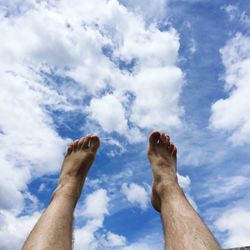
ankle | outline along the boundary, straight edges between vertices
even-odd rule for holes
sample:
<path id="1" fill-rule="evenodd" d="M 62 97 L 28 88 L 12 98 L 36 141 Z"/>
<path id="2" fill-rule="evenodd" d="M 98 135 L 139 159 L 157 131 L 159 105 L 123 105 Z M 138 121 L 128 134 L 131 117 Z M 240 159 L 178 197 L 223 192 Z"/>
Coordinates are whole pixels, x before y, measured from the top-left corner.
<path id="1" fill-rule="evenodd" d="M 52 200 L 60 198 L 65 199 L 66 199 L 70 202 L 72 202 L 75 204 L 76 204 L 80 196 L 81 192 L 81 186 L 73 181 L 65 183 L 60 182 L 55 190 L 52 195 Z"/>
<path id="2" fill-rule="evenodd" d="M 176 181 L 169 183 L 159 183 L 155 184 L 155 191 L 156 191 L 158 196 L 160 200 L 163 200 L 168 199 L 182 193 L 182 190 L 177 181 L 176 179 Z"/>

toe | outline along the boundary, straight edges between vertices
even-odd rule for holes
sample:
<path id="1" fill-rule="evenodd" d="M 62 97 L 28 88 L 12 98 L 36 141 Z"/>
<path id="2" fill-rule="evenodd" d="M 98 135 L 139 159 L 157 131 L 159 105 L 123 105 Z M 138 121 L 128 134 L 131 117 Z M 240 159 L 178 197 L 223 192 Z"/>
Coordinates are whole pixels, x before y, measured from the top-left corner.
<path id="1" fill-rule="evenodd" d="M 159 143 L 160 145 L 168 149 L 170 145 L 170 138 L 167 134 L 163 133 L 161 133 Z"/>
<path id="2" fill-rule="evenodd" d="M 73 144 L 71 144 L 68 146 L 67 153 L 66 155 L 72 154 L 71 153 L 73 150 Z"/>
<path id="3" fill-rule="evenodd" d="M 172 143 L 170 143 L 169 150 L 170 154 L 174 157 L 176 156 L 177 152 L 177 150 L 174 144 Z"/>
<path id="4" fill-rule="evenodd" d="M 174 148 L 174 143 L 173 145 L 170 141 L 169 150 L 171 152 L 171 154 Z"/>
<path id="5" fill-rule="evenodd" d="M 91 136 L 90 141 L 90 148 L 95 152 L 96 152 L 100 145 L 100 140 L 98 136 L 94 135 L 95 136 Z"/>
<path id="6" fill-rule="evenodd" d="M 155 146 L 160 138 L 161 135 L 160 132 L 156 131 L 153 131 L 149 137 L 149 140 L 150 146 Z"/>
<path id="7" fill-rule="evenodd" d="M 160 138 L 160 142 L 164 143 L 165 145 L 167 142 L 167 138 L 165 134 L 163 133 L 161 133 Z"/>
<path id="8" fill-rule="evenodd" d="M 91 136 L 89 135 L 87 135 L 84 139 L 84 141 L 82 145 L 82 149 L 86 149 L 89 148 L 89 144 Z"/>
<path id="9" fill-rule="evenodd" d="M 170 146 L 170 139 L 169 135 L 165 134 L 166 138 L 166 142 L 167 146 Z"/>
<path id="10" fill-rule="evenodd" d="M 78 144 L 79 140 L 75 140 L 73 143 L 73 150 L 76 151 L 77 151 L 78 147 Z"/>
<path id="11" fill-rule="evenodd" d="M 174 148 L 172 152 L 172 156 L 175 157 L 177 156 L 177 149 L 174 145 Z"/>
<path id="12" fill-rule="evenodd" d="M 84 139 L 86 138 L 83 137 L 79 140 L 78 145 L 78 150 L 80 150 L 81 149 L 84 142 Z"/>

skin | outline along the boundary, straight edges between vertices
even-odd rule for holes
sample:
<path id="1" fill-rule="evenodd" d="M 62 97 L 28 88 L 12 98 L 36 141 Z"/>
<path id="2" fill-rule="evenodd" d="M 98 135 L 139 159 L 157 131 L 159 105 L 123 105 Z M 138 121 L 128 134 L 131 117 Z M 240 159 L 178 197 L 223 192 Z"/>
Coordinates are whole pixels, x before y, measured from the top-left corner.
<path id="1" fill-rule="evenodd" d="M 52 199 L 48 207 L 41 216 L 34 228 L 31 232 L 23 246 L 22 250 L 68 250 L 72 249 L 72 232 L 73 214 L 75 206 L 79 198 L 88 172 L 94 160 L 101 141 L 97 136 L 87 136 L 73 142 L 68 148 L 68 150 L 62 165 L 58 186 L 52 195 Z"/>
<path id="2" fill-rule="evenodd" d="M 214 237 L 206 225 L 188 201 L 178 183 L 176 172 L 177 170 L 177 150 L 174 144 L 170 140 L 169 135 L 155 131 L 149 137 L 148 157 L 151 164 L 153 175 L 152 195 L 151 198 L 152 205 L 161 215 L 164 230 L 165 244 L 165 249 L 172 250 L 214 250 L 221 249 Z"/>
<path id="3" fill-rule="evenodd" d="M 172 250 L 197 250 L 216 250 L 220 248 L 212 234 L 186 198 L 177 181 L 176 170 L 177 152 L 176 148 L 170 141 L 170 137 L 161 132 L 156 131 L 151 134 L 149 138 L 148 157 L 152 167 L 153 176 L 152 195 L 151 200 L 153 206 L 161 215 L 164 230 L 165 242 L 165 249 Z M 69 146 L 64 160 L 62 166 L 58 185 L 52 196 L 52 199 L 48 207 L 41 216 L 25 242 L 22 250 L 72 250 L 72 235 L 73 213 L 77 202 L 80 196 L 86 177 L 91 166 L 94 161 L 100 142 L 99 137 L 89 135 L 75 141 Z"/>

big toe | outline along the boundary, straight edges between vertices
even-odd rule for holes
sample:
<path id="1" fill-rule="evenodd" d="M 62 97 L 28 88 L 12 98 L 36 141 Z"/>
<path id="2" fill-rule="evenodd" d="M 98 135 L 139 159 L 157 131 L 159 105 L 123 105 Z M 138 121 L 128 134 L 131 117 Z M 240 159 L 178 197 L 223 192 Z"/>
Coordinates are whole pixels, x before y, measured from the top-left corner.
<path id="1" fill-rule="evenodd" d="M 100 140 L 98 136 L 94 135 L 95 136 L 91 136 L 90 143 L 90 148 L 95 152 L 96 152 L 100 145 Z"/>
<path id="2" fill-rule="evenodd" d="M 156 131 L 154 131 L 150 134 L 149 139 L 149 145 L 152 147 L 156 146 L 158 141 L 159 140 L 161 135 L 160 132 Z"/>

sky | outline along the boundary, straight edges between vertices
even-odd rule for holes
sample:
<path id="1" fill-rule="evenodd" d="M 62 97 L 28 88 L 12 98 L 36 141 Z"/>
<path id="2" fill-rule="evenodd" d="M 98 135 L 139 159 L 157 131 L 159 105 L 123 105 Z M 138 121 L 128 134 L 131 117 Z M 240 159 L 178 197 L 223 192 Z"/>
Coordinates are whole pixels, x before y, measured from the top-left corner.
<path id="1" fill-rule="evenodd" d="M 61 164 L 68 144 L 85 134 L 99 134 L 101 145 L 95 162 L 90 171 L 80 200 L 75 211 L 74 240 L 74 249 L 152 250 L 163 249 L 164 243 L 160 216 L 150 205 L 151 171 L 146 155 L 147 139 L 150 132 L 156 129 L 168 133 L 178 148 L 178 179 L 190 202 L 199 213 L 223 247 L 250 246 L 250 208 L 250 154 L 250 6 L 247 0 L 153 0 L 81 0 L 14 0 L 10 1 L 0 0 L 0 172 L 0 250 L 20 249 L 26 237 L 47 205 L 56 186 Z"/>

